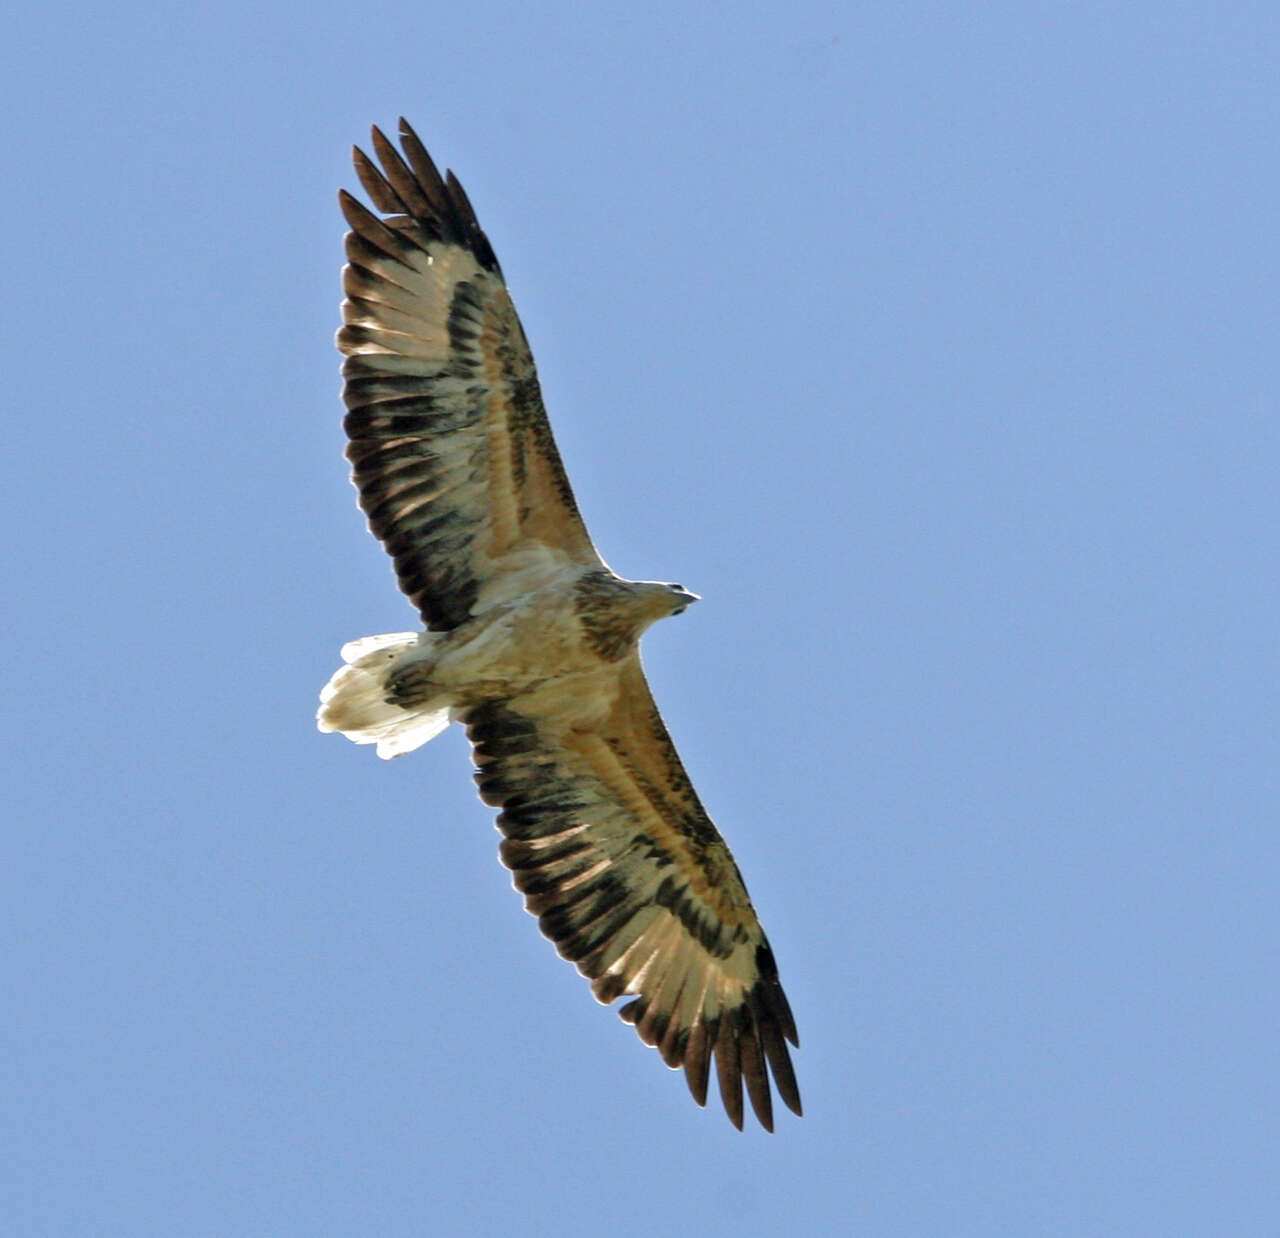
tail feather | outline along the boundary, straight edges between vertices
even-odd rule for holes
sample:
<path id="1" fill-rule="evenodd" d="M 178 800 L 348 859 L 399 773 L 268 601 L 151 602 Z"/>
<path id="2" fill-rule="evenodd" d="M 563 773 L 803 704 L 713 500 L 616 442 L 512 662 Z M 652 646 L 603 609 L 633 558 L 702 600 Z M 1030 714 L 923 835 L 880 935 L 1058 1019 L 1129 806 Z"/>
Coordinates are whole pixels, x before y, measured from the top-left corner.
<path id="1" fill-rule="evenodd" d="M 418 633 L 397 633 L 362 638 L 345 644 L 340 652 L 344 662 L 321 692 L 316 724 L 321 732 L 340 732 L 357 744 L 376 744 L 378 756 L 389 759 L 417 748 L 445 730 L 451 720 L 450 702 L 438 698 L 405 706 L 388 699 L 387 686 L 389 678 L 408 654 L 419 654 L 424 646 Z"/>

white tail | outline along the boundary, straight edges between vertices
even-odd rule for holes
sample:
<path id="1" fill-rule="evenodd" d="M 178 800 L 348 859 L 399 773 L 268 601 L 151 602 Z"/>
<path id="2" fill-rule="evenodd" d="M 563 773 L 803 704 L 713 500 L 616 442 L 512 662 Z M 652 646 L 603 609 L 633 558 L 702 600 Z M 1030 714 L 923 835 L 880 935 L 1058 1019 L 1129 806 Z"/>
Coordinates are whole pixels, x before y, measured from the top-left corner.
<path id="1" fill-rule="evenodd" d="M 388 759 L 413 750 L 440 734 L 451 722 L 449 702 L 433 699 L 406 707 L 387 700 L 386 685 L 397 664 L 409 654 L 419 654 L 429 638 L 417 633 L 397 633 L 361 638 L 342 646 L 341 653 L 344 663 L 321 692 L 317 723 L 320 732 L 338 731 L 357 744 L 377 743 L 377 756 Z"/>

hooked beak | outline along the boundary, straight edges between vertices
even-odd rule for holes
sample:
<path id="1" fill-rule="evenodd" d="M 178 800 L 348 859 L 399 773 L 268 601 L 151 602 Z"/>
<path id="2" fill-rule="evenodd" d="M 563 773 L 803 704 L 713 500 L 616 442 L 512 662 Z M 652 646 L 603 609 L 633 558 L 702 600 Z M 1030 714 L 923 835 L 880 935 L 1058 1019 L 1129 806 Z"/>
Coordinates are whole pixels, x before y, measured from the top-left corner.
<path id="1" fill-rule="evenodd" d="M 693 593 L 682 587 L 680 587 L 677 594 L 680 604 L 670 613 L 675 614 L 681 614 L 688 606 L 697 601 L 701 600 L 699 595 Z"/>

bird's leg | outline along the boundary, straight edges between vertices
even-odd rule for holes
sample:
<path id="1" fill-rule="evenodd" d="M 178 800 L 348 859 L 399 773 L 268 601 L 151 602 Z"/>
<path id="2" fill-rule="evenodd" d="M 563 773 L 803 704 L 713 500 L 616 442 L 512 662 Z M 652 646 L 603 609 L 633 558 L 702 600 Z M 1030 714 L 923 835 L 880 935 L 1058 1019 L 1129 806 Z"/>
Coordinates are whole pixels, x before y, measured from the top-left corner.
<path id="1" fill-rule="evenodd" d="M 438 689 L 431 678 L 435 662 L 428 660 L 417 660 L 396 669 L 388 676 L 385 686 L 385 701 L 408 709 L 424 703 L 437 693 Z"/>

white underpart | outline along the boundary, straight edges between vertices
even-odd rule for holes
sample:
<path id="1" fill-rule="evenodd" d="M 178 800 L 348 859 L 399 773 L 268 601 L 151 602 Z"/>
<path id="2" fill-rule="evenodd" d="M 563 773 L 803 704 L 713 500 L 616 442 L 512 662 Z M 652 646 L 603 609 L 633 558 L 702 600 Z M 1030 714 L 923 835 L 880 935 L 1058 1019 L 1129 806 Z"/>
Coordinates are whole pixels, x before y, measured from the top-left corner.
<path id="1" fill-rule="evenodd" d="M 582 563 L 574 560 L 564 552 L 535 541 L 528 541 L 504 553 L 501 559 L 501 570 L 493 572 L 481 586 L 472 613 L 477 614 L 494 607 L 511 603 L 546 589 L 559 589 L 570 595 L 575 582 L 584 570 Z"/>
<path id="2" fill-rule="evenodd" d="M 479 701 L 527 696 L 543 718 L 565 713 L 581 724 L 612 708 L 616 677 L 583 638 L 575 611 L 576 582 L 587 569 L 554 552 L 530 546 L 504 556 L 498 584 L 486 583 L 468 621 L 447 632 L 399 633 L 368 637 L 348 643 L 341 651 L 345 663 L 323 689 L 317 720 L 320 731 L 339 731 L 357 744 L 376 744 L 379 757 L 394 757 L 413 750 L 432 739 Z M 406 706 L 388 699 L 390 677 L 418 662 L 428 662 L 432 697 Z"/>
<path id="3" fill-rule="evenodd" d="M 366 637 L 345 644 L 340 653 L 346 664 L 336 672 L 321 692 L 316 724 L 321 732 L 338 731 L 357 744 L 377 744 L 377 755 L 387 760 L 418 748 L 442 732 L 451 720 L 449 703 L 445 701 L 408 709 L 386 701 L 386 681 L 396 663 L 411 661 L 431 638 L 426 633 L 396 633 Z"/>

